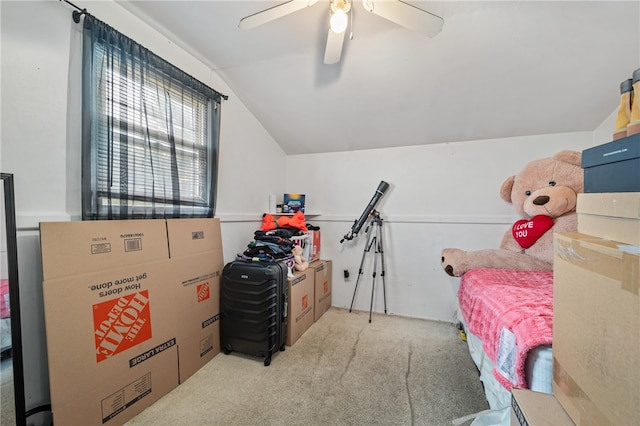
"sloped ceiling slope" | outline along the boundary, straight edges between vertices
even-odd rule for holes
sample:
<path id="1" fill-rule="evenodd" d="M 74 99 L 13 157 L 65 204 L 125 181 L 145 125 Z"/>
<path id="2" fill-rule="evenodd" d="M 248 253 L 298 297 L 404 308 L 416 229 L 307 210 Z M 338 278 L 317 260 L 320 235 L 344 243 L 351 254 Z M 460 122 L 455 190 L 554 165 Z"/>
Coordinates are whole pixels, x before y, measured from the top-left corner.
<path id="1" fill-rule="evenodd" d="M 329 0 L 320 0 L 315 5 L 248 31 L 237 27 L 243 17 L 282 3 L 282 1 L 144 1 L 117 1 L 215 70 L 289 155 L 440 143 L 543 134 L 593 130 L 616 109 L 620 99 L 619 84 L 640 67 L 640 1 L 405 1 L 412 5 L 445 18 L 443 30 L 433 38 L 422 36 L 365 11 L 360 0 L 354 0 L 352 24 L 347 30 L 341 61 L 331 66 L 323 63 L 329 12 Z"/>

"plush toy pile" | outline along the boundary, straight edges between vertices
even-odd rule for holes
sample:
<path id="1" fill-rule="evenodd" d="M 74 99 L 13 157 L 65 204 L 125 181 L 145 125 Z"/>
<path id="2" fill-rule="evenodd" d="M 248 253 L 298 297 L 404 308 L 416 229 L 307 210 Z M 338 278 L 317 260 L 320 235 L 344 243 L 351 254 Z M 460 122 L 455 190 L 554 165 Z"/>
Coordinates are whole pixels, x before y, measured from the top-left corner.
<path id="1" fill-rule="evenodd" d="M 466 251 L 455 248 L 447 248 L 442 251 L 441 262 L 443 268 L 448 275 L 459 277 L 469 270 L 477 268 L 492 268 L 522 270 L 553 270 L 553 232 L 577 232 L 577 215 L 575 211 L 577 200 L 577 194 L 583 192 L 583 171 L 581 167 L 581 152 L 564 150 L 551 157 L 535 160 L 526 165 L 517 175 L 509 177 L 501 186 L 500 195 L 503 200 L 510 202 L 521 217 L 504 235 L 499 248 L 474 251 Z"/>

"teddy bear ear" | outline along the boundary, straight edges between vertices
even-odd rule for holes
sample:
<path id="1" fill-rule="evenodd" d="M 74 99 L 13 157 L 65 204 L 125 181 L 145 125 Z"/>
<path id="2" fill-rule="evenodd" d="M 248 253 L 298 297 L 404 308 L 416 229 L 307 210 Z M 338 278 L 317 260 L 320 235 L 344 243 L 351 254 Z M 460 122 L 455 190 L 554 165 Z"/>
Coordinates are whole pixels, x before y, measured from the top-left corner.
<path id="1" fill-rule="evenodd" d="M 561 161 L 578 166 L 581 166 L 581 153 L 576 151 L 570 150 L 563 150 L 554 155 L 553 158 L 558 161 Z"/>
<path id="2" fill-rule="evenodd" d="M 511 176 L 505 180 L 500 189 L 500 196 L 504 201 L 508 202 L 512 202 L 511 195 L 512 190 L 515 179 L 515 176 Z"/>

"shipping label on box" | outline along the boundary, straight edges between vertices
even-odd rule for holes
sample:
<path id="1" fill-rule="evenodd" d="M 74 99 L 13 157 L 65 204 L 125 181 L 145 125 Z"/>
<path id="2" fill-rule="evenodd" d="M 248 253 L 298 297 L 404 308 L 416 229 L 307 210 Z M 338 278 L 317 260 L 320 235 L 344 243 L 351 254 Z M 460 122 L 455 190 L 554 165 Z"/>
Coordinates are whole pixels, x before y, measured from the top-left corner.
<path id="1" fill-rule="evenodd" d="M 554 237 L 554 283 L 553 390 L 557 398 L 575 423 L 579 425 L 614 424 L 635 424 L 640 416 L 640 255 L 619 250 L 619 243 L 579 233 L 557 233 Z"/>
<path id="2" fill-rule="evenodd" d="M 293 277 L 288 280 L 288 304 L 287 313 L 288 317 L 286 345 L 290 346 L 294 344 L 314 322 L 314 276 L 312 268 L 302 272 L 296 271 Z"/>

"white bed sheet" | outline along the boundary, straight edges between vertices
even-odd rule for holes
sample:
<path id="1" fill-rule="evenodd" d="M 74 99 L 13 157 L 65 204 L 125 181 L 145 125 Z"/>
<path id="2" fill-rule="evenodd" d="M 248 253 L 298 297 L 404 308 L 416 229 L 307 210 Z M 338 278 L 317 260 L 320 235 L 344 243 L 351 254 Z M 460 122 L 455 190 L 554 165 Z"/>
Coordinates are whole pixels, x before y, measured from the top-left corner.
<path id="1" fill-rule="evenodd" d="M 482 348 L 482 341 L 476 336 L 469 332 L 460 312 L 458 310 L 458 319 L 464 328 L 469 352 L 480 373 L 480 379 L 483 383 L 486 396 L 490 409 L 477 415 L 472 423 L 473 426 L 498 425 L 510 425 L 511 393 L 498 382 L 493 373 L 494 366 L 492 361 Z M 553 364 L 551 346 L 545 345 L 530 351 L 525 362 L 525 373 L 527 382 L 531 390 L 552 394 Z"/>

